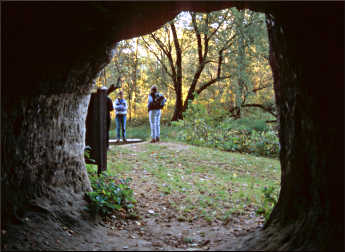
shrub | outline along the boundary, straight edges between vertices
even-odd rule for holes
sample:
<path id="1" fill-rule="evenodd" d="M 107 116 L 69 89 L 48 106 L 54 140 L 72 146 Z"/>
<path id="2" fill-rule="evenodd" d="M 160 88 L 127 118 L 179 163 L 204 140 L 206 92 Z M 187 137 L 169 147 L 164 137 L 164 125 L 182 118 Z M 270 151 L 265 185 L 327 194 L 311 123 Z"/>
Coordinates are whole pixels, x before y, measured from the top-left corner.
<path id="1" fill-rule="evenodd" d="M 208 113 L 205 106 L 201 104 L 190 104 L 188 109 L 184 114 L 184 119 L 177 122 L 173 122 L 172 125 L 178 128 L 177 138 L 182 141 L 195 145 L 213 147 L 228 151 L 234 151 L 250 153 L 262 156 L 273 157 L 278 157 L 279 151 L 279 140 L 273 128 L 267 125 L 264 120 L 256 120 L 249 118 L 243 118 L 236 120 L 230 118 L 226 118 L 219 122 L 219 118 L 224 118 L 223 113 L 218 113 L 214 118 L 212 113 Z"/>
<path id="2" fill-rule="evenodd" d="M 122 179 L 118 179 L 112 176 L 108 173 L 104 172 L 99 176 L 97 176 L 97 166 L 92 164 L 86 164 L 86 166 L 89 177 L 93 191 L 86 194 L 89 202 L 88 210 L 94 215 L 99 214 L 102 216 L 106 216 L 114 213 L 117 211 L 123 211 L 130 212 L 134 209 L 134 205 L 136 201 L 133 196 L 133 190 L 129 186 L 131 178 Z"/>
<path id="3" fill-rule="evenodd" d="M 91 177 L 91 184 L 93 191 L 87 193 L 88 197 L 90 201 L 89 209 L 91 213 L 95 214 L 99 213 L 102 217 L 113 213 L 117 210 L 123 210 L 128 211 L 134 208 L 135 199 L 133 197 L 133 192 L 129 185 L 130 179 L 122 179 L 118 182 L 110 181 L 114 178 L 106 174 L 103 174 L 99 177 Z"/>

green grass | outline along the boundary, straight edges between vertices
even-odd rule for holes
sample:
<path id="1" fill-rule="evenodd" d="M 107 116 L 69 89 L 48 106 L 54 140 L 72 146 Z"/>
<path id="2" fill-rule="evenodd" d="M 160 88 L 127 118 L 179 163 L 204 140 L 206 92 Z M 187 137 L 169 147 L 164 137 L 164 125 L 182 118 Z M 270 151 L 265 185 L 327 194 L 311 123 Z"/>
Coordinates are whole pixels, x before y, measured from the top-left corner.
<path id="1" fill-rule="evenodd" d="M 138 138 L 146 140 L 150 140 L 150 126 L 148 120 L 147 123 L 141 124 L 143 125 L 133 127 L 129 126 L 126 127 L 126 137 L 129 139 L 134 138 Z M 160 134 L 162 139 L 171 141 L 175 141 L 176 135 L 176 130 L 174 127 L 170 127 L 163 125 L 161 125 L 161 130 Z M 116 137 L 116 129 L 114 125 L 112 126 L 109 132 L 109 135 L 111 139 L 115 139 Z M 114 122 L 111 123 L 114 124 Z"/>
<path id="2" fill-rule="evenodd" d="M 127 126 L 126 133 L 126 137 L 129 139 L 134 138 L 147 139 L 150 135 L 150 130 L 149 125 L 142 125 L 134 128 L 128 127 Z M 115 139 L 116 137 L 116 128 L 109 130 L 109 134 L 110 138 Z"/>
<path id="3" fill-rule="evenodd" d="M 274 187 L 277 193 L 280 187 L 280 162 L 276 159 L 264 158 L 246 154 L 231 153 L 213 149 L 188 145 L 188 149 L 178 150 L 162 144 L 154 144 L 146 143 L 134 152 L 131 148 L 115 147 L 108 152 L 108 166 L 114 173 L 124 177 L 133 177 L 145 170 L 151 174 L 151 180 L 157 187 L 159 191 L 174 202 L 173 205 L 180 219 L 189 220 L 197 218 L 203 218 L 210 222 L 216 219 L 224 221 L 232 215 L 253 213 L 263 205 L 264 198 L 262 192 L 265 187 Z M 162 127 L 162 138 L 165 142 L 173 138 L 174 131 L 169 132 L 169 127 Z M 143 126 L 132 131 L 132 133 L 146 130 L 149 135 L 149 127 Z M 146 178 L 138 176 L 136 183 L 142 183 Z"/>

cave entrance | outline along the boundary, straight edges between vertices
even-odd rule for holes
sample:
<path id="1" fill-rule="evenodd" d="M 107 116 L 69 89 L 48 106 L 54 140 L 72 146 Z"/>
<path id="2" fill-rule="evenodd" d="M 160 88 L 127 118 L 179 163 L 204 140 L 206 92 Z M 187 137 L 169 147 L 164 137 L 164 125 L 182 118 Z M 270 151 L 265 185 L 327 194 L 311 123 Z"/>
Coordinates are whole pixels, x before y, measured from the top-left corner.
<path id="1" fill-rule="evenodd" d="M 341 153 L 343 125 L 338 123 L 336 119 L 343 115 L 342 92 L 344 87 L 343 64 L 343 11 L 344 3 L 296 3 L 222 2 L 206 3 L 192 2 L 147 3 L 131 2 L 125 3 L 107 2 L 79 5 L 53 4 L 29 4 L 4 2 L 4 36 L 6 67 L 5 83 L 2 87 L 2 153 L 1 182 L 2 220 L 14 219 L 21 220 L 31 213 L 29 208 L 56 216 L 64 215 L 65 219 L 78 219 L 84 193 L 90 190 L 90 182 L 86 173 L 83 155 L 86 110 L 93 79 L 111 58 L 114 42 L 151 32 L 160 25 L 173 18 L 182 10 L 209 11 L 213 9 L 234 6 L 249 8 L 267 13 L 267 26 L 270 44 L 269 58 L 273 73 L 276 105 L 279 112 L 280 161 L 282 174 L 279 198 L 272 212 L 265 228 L 255 233 L 255 239 L 248 238 L 241 248 L 251 250 L 343 250 L 343 206 L 339 202 L 339 195 L 343 190 L 343 167 L 338 163 Z M 31 232 L 34 240 L 43 229 L 27 228 L 27 232 Z M 12 244 L 18 244 L 20 230 L 12 233 Z M 180 107 L 171 116 L 181 118 Z M 22 243 L 28 249 L 27 242 L 23 236 Z M 52 247 L 40 243 L 43 248 Z M 71 206 L 77 210 L 71 213 Z M 56 243 L 54 249 L 62 245 Z M 189 95 L 195 98 L 195 92 Z"/>
<path id="2" fill-rule="evenodd" d="M 264 230 L 260 235 L 262 249 L 282 246 L 289 247 L 343 247 L 325 231 L 319 231 L 330 238 L 325 242 L 307 236 L 313 228 L 320 230 L 319 225 L 324 226 L 326 230 L 340 237 L 343 232 L 335 219 L 326 217 L 331 212 L 338 216 L 342 216 L 333 199 L 327 200 L 323 191 L 334 192 L 341 189 L 342 182 L 327 167 L 320 157 L 316 157 L 315 153 L 321 153 L 324 158 L 328 155 L 333 156 L 337 152 L 333 143 L 330 143 L 336 139 L 330 140 L 320 131 L 333 132 L 335 126 L 328 128 L 325 122 L 331 120 L 331 113 L 323 113 L 323 108 L 314 104 L 326 104 L 336 106 L 335 101 L 331 99 L 322 100 L 323 88 L 315 87 L 311 83 L 329 82 L 322 72 L 321 58 L 326 62 L 332 62 L 329 54 L 323 52 L 317 60 L 313 60 L 313 52 L 318 48 L 311 41 L 322 40 L 323 36 L 330 38 L 325 41 L 327 48 L 337 48 L 336 36 L 338 29 L 336 25 L 331 25 L 331 30 L 327 29 L 326 24 L 335 23 L 339 24 L 339 20 L 323 11 L 320 6 L 290 6 L 286 9 L 280 11 L 272 9 L 272 14 L 267 14 L 268 19 L 267 23 L 271 48 L 269 57 L 273 72 L 276 103 L 279 111 L 281 152 L 280 157 L 282 168 L 282 178 L 280 195 L 277 203 Z M 282 226 L 291 228 L 299 236 L 282 235 L 275 235 L 280 239 L 271 246 L 264 241 L 275 233 L 279 233 Z M 178 112 L 184 107 L 181 101 L 179 108 L 174 111 L 173 119 L 182 118 Z M 344 78 L 336 75 L 331 77 L 335 84 Z M 305 12 L 309 15 L 308 22 L 304 22 Z M 329 8 L 330 13 L 336 10 L 333 6 Z M 295 13 L 293 19 L 286 13 Z M 335 228 L 329 227 L 329 221 L 334 224 Z M 330 244 L 330 240 L 334 241 L 338 245 Z M 311 32 L 303 36 L 307 30 Z M 322 178 L 315 174 L 323 174 Z M 190 94 L 189 98 L 194 96 L 196 94 Z M 332 184 L 332 179 L 338 182 Z M 316 16 L 322 15 L 324 19 Z M 336 168 L 336 163 L 331 164 Z M 257 243 L 252 240 L 252 244 Z M 308 225 L 304 225 L 307 221 Z"/>
<path id="3" fill-rule="evenodd" d="M 280 166 L 277 160 L 279 153 L 279 142 L 276 121 L 277 112 L 275 107 L 272 72 L 268 60 L 268 37 L 264 14 L 247 10 L 239 11 L 233 8 L 207 14 L 182 12 L 173 20 L 151 34 L 141 37 L 119 42 L 110 63 L 101 71 L 96 83 L 96 87 L 109 86 L 123 77 L 122 89 L 129 104 L 127 134 L 135 138 L 151 139 L 147 111 L 147 96 L 152 85 L 157 85 L 160 92 L 168 98 L 168 103 L 163 111 L 161 128 L 164 135 L 158 145 L 144 147 L 148 150 L 143 151 L 141 145 L 125 148 L 111 148 L 108 155 L 109 167 L 122 167 L 114 170 L 116 173 L 134 178 L 133 182 L 137 196 L 144 195 L 149 185 L 156 188 L 145 195 L 142 206 L 148 205 L 151 200 L 155 200 L 152 207 L 143 207 L 142 216 L 157 212 L 159 201 L 163 206 L 169 198 L 169 207 L 180 221 L 192 222 L 196 215 L 210 223 L 232 223 L 231 219 L 234 215 L 240 230 L 253 230 L 253 226 L 263 225 L 263 215 L 267 219 L 280 191 Z M 187 143 L 214 148 L 231 152 L 238 151 L 255 154 L 259 157 L 231 156 L 235 161 L 225 158 L 229 164 L 222 168 L 229 171 L 227 175 L 222 171 L 208 173 L 206 167 L 196 163 L 187 157 L 194 155 L 194 159 L 202 159 L 195 154 L 200 150 L 180 152 L 185 149 L 184 145 L 173 144 L 165 139 L 174 135 Z M 182 114 L 178 109 L 187 111 L 184 117 L 185 122 L 179 136 L 174 127 L 168 126 L 171 120 Z M 224 166 L 224 162 L 206 159 L 202 162 L 216 163 L 208 166 Z M 182 77 L 180 82 L 173 73 L 181 70 Z M 110 135 L 116 136 L 114 119 Z M 132 163 L 116 161 L 116 158 L 129 159 Z M 150 176 L 152 181 L 158 179 L 156 185 L 149 184 Z M 114 100 L 118 97 L 115 92 L 109 96 Z M 170 168 L 173 166 L 182 171 L 177 173 Z M 145 155 L 146 161 L 139 159 L 140 155 Z M 238 223 L 248 221 L 248 227 Z M 182 62 L 180 66 L 176 61 L 179 57 Z M 197 171 L 193 176 L 193 165 Z M 147 167 L 151 162 L 154 169 Z M 182 104 L 178 105 L 176 100 L 181 100 Z M 222 155 L 214 154 L 221 160 Z M 142 162 L 142 170 L 137 164 Z M 194 103 L 187 103 L 189 98 Z M 222 128 L 215 128 L 222 123 Z M 130 171 L 132 164 L 134 172 Z M 218 141 L 213 145 L 207 144 Z M 247 140 L 241 142 L 242 137 Z M 152 193 L 153 198 L 147 195 Z M 169 127 L 173 133 L 169 133 Z M 187 139 L 188 135 L 193 139 Z"/>

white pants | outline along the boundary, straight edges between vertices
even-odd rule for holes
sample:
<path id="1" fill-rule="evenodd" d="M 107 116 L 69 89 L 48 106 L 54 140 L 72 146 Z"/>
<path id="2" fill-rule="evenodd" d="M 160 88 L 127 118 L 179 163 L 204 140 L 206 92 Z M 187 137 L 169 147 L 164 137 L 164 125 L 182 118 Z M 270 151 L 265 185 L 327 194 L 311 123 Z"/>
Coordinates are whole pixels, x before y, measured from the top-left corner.
<path id="1" fill-rule="evenodd" d="M 150 110 L 149 113 L 149 118 L 151 131 L 151 135 L 152 139 L 157 139 L 155 138 L 160 137 L 160 124 L 161 110 L 159 109 L 157 110 Z"/>

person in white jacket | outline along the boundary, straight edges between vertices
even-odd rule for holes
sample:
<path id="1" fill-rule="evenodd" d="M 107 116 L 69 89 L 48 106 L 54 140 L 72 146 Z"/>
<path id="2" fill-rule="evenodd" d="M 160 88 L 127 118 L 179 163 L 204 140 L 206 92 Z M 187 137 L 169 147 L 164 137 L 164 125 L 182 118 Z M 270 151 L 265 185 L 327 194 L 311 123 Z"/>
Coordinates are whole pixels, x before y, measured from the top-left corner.
<path id="1" fill-rule="evenodd" d="M 118 143 L 120 140 L 120 129 L 121 127 L 122 137 L 124 142 L 127 142 L 126 137 L 126 120 L 127 108 L 128 108 L 126 100 L 123 97 L 123 91 L 120 91 L 119 93 L 119 97 L 114 101 L 114 105 L 116 116 L 115 121 L 116 121 L 117 141 Z"/>

